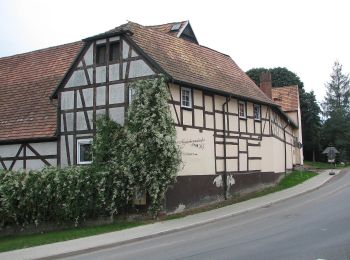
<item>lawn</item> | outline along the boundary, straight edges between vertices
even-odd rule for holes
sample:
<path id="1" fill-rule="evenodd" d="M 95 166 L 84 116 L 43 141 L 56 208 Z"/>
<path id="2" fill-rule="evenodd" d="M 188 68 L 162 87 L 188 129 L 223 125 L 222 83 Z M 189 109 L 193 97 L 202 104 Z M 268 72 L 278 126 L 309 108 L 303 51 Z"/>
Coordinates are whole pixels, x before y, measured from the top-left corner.
<path id="1" fill-rule="evenodd" d="M 312 169 L 330 169 L 334 167 L 334 165 L 330 163 L 324 162 L 318 162 L 304 161 L 304 165 L 309 168 Z M 338 164 L 340 163 L 336 164 L 336 168 L 343 168 L 350 167 L 350 164 Z"/>
<path id="2" fill-rule="evenodd" d="M 84 227 L 60 231 L 56 231 L 40 234 L 21 235 L 1 237 L 0 240 L 0 252 L 8 251 L 18 249 L 41 245 L 68 240 L 90 236 L 126 229 L 154 222 L 149 220 L 147 221 L 131 221 L 119 222 L 111 224 L 92 227 Z M 276 186 L 268 188 L 258 192 L 254 192 L 243 196 L 237 196 L 225 201 L 223 201 L 194 209 L 181 213 L 163 217 L 161 220 L 169 220 L 183 217 L 187 215 L 193 214 L 225 206 L 261 196 L 295 186 L 316 175 L 314 172 L 306 172 L 294 171 L 282 179 Z"/>

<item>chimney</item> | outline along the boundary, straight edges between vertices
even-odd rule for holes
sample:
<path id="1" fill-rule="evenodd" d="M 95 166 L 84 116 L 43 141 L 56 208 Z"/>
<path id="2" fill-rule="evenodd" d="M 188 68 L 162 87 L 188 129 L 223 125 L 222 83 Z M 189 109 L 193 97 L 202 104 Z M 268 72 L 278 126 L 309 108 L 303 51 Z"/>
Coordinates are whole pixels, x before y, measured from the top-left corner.
<path id="1" fill-rule="evenodd" d="M 260 77 L 260 87 L 263 92 L 271 99 L 272 99 L 272 84 L 271 75 L 269 71 L 266 71 L 261 73 L 259 79 Z"/>

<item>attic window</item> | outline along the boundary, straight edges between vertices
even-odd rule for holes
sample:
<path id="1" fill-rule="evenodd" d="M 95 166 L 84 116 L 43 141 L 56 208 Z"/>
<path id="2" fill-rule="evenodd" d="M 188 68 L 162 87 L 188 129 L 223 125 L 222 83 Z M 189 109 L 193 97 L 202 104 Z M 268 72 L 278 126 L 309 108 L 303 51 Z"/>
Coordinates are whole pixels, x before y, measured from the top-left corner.
<path id="1" fill-rule="evenodd" d="M 120 42 L 118 41 L 116 42 L 110 43 L 109 54 L 109 62 L 116 62 L 120 60 Z"/>
<path id="2" fill-rule="evenodd" d="M 96 48 L 96 61 L 97 65 L 101 65 L 106 63 L 106 45 L 104 44 L 100 44 L 102 45 L 97 45 Z"/>
<path id="3" fill-rule="evenodd" d="M 171 28 L 171 31 L 178 31 L 180 29 L 181 25 L 181 23 L 176 23 L 178 24 L 174 24 Z"/>

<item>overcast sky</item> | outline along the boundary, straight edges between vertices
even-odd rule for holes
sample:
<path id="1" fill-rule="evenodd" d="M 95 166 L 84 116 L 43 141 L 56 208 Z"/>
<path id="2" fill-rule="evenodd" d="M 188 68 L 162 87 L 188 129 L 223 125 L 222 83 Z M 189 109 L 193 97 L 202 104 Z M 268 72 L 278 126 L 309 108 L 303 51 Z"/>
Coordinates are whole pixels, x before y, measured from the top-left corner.
<path id="1" fill-rule="evenodd" d="M 297 74 L 303 82 L 307 91 L 314 90 L 320 102 L 323 98 L 325 91 L 324 84 L 329 80 L 332 67 L 335 60 L 339 60 L 345 72 L 350 72 L 350 39 L 349 32 L 350 2 L 345 0 L 314 1 L 298 0 L 289 1 L 257 0 L 206 1 L 202 0 L 193 1 L 139 0 L 112 1 L 104 0 L 0 0 L 0 34 L 1 40 L 0 57 L 11 55 L 79 40 L 106 31 L 130 20 L 145 25 L 152 25 L 185 20 L 189 20 L 200 44 L 230 55 L 244 71 L 254 67 L 286 67 Z"/>

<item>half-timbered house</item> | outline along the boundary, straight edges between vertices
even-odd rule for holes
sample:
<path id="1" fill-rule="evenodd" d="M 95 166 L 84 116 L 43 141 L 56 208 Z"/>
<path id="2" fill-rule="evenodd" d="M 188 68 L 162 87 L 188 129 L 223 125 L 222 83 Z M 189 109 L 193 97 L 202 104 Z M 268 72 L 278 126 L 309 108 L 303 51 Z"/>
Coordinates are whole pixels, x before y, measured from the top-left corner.
<path id="1" fill-rule="evenodd" d="M 263 74 L 259 88 L 237 65 L 229 56 L 198 44 L 189 21 L 155 26 L 144 26 L 131 22 L 101 34 L 77 42 L 0 59 L 0 169 L 37 169 L 49 165 L 62 167 L 78 164 L 90 164 L 92 159 L 89 152 L 96 128 L 95 119 L 102 114 L 107 114 L 114 120 L 123 125 L 128 106 L 132 100 L 132 90 L 129 86 L 132 81 L 154 77 L 161 73 L 170 78 L 167 87 L 171 96 L 169 103 L 177 133 L 178 142 L 182 150 L 183 166 L 175 184 L 168 188 L 166 207 L 172 211 L 180 205 L 192 205 L 198 202 L 256 189 L 275 182 L 295 165 L 302 164 L 300 112 L 297 87 L 292 89 L 293 95 L 281 90 L 271 90 L 271 75 Z M 284 104 L 287 95 L 290 100 Z"/>

